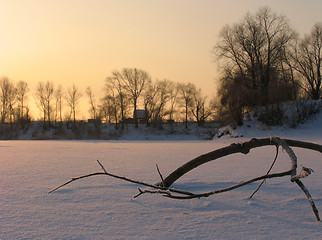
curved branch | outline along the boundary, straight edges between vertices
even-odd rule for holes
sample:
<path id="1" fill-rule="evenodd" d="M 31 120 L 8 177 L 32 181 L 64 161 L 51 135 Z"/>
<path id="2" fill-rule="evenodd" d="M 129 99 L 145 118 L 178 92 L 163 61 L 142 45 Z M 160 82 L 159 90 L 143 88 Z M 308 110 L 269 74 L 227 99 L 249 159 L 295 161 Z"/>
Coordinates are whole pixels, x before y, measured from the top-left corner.
<path id="1" fill-rule="evenodd" d="M 237 143 L 239 144 L 234 143 L 229 146 L 201 155 L 178 168 L 166 177 L 162 183 L 159 183 L 160 186 L 166 188 L 170 187 L 175 181 L 188 172 L 197 167 L 210 161 L 215 160 L 222 157 L 236 153 L 242 153 L 247 154 L 251 149 L 264 146 L 275 145 L 281 145 L 282 140 L 283 141 L 290 146 L 308 149 L 318 151 L 322 154 L 322 145 L 300 141 L 285 139 L 281 139 L 281 142 L 276 140 L 280 138 L 273 137 L 271 138 L 266 138 L 258 139 L 254 138 L 247 142 L 241 143 Z M 292 166 L 293 171 L 296 170 L 296 166 Z M 296 172 L 293 172 L 292 176 L 296 174 Z"/>

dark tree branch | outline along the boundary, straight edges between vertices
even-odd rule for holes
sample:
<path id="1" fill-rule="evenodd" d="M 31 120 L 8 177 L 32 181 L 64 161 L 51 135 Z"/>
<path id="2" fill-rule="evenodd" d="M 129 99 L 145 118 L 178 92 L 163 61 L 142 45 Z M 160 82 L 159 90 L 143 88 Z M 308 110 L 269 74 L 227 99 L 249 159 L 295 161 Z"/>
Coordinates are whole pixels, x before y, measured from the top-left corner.
<path id="1" fill-rule="evenodd" d="M 164 179 L 159 169 L 158 164 L 156 164 L 156 166 L 157 170 L 163 184 Z"/>
<path id="2" fill-rule="evenodd" d="M 106 173 L 102 172 L 95 172 L 97 173 L 93 173 L 77 177 L 73 178 L 70 180 L 64 183 L 49 191 L 48 194 L 49 194 L 73 182 L 80 179 L 89 177 L 93 176 L 102 175 L 106 175 Z"/>
<path id="3" fill-rule="evenodd" d="M 318 209 L 317 209 L 313 200 L 308 190 L 304 185 L 299 179 L 296 179 L 295 181 L 297 184 L 302 190 L 305 194 L 310 204 L 315 216 L 317 221 L 320 221 L 319 212 L 318 214 Z"/>
<path id="4" fill-rule="evenodd" d="M 279 151 L 279 147 L 277 144 L 276 149 L 276 154 L 274 159 L 269 169 L 266 174 L 269 174 L 277 159 Z M 265 178 L 259 185 L 255 191 L 253 192 L 249 198 L 252 198 L 260 188 L 265 182 Z"/>
<path id="5" fill-rule="evenodd" d="M 287 149 L 288 154 L 293 157 L 295 156 L 291 149 L 288 147 L 290 146 L 308 149 L 318 151 L 322 154 L 322 145 L 300 141 L 286 139 L 282 139 L 275 137 L 267 138 L 258 139 L 254 138 L 247 142 L 241 143 L 235 143 L 230 145 L 230 146 L 219 149 L 200 156 L 190 161 L 178 168 L 165 178 L 162 187 L 166 188 L 171 186 L 175 181 L 188 172 L 197 167 L 208 162 L 221 158 L 225 156 L 237 153 L 242 153 L 247 154 L 251 149 L 266 146 L 279 144 L 279 145 L 283 144 Z M 296 172 L 296 166 L 292 165 L 293 173 L 295 176 Z M 291 158 L 292 164 L 296 163 L 295 159 Z"/>

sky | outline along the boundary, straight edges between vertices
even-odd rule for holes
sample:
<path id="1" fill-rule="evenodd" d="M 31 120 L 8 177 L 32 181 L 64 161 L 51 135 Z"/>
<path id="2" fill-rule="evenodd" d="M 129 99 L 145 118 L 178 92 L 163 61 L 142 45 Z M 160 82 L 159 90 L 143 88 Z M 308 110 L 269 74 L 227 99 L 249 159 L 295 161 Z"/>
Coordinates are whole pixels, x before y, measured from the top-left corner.
<path id="1" fill-rule="evenodd" d="M 177 82 L 192 82 L 202 89 L 203 93 L 211 98 L 216 92 L 217 64 L 211 52 L 217 41 L 220 30 L 227 24 L 235 24 L 249 12 L 254 13 L 261 7 L 267 6 L 277 13 L 286 15 L 292 27 L 302 35 L 310 32 L 314 24 L 322 21 L 322 0 L 316 0 L 223 0 L 80 0 L 0 0 L 0 77 L 7 77 L 15 82 L 22 80 L 28 83 L 31 90 L 29 95 L 33 95 L 38 82 L 52 81 L 56 86 L 61 85 L 65 89 L 71 88 L 74 83 L 83 94 L 81 104 L 83 108 L 80 114 L 86 116 L 88 107 L 85 89 L 90 85 L 97 98 L 102 97 L 105 79 L 114 70 L 120 70 L 125 67 L 142 69 L 150 74 L 153 80 L 160 79 L 167 79 Z"/>

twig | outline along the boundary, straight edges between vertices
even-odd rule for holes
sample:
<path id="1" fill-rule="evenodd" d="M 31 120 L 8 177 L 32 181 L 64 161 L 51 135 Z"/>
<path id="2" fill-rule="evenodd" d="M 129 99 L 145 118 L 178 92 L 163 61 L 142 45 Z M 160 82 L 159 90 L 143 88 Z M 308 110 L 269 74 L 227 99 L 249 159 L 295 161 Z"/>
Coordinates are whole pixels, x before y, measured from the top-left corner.
<path id="1" fill-rule="evenodd" d="M 165 196 L 165 195 L 168 196 L 172 196 L 170 192 L 167 190 L 160 190 L 162 189 L 154 190 L 149 190 L 147 189 L 143 190 L 140 188 L 138 188 L 139 192 L 139 193 L 133 196 L 133 198 L 136 198 L 145 193 L 156 194 L 161 194 Z"/>
<path id="2" fill-rule="evenodd" d="M 163 184 L 164 179 L 159 169 L 158 164 L 156 164 L 156 167 L 159 175 L 161 179 L 161 183 Z"/>
<path id="3" fill-rule="evenodd" d="M 279 151 L 279 145 L 276 145 L 276 154 L 274 159 L 269 169 L 266 174 L 269 174 L 277 159 Z M 249 198 L 252 198 L 260 188 L 265 182 L 265 180 L 263 180 L 259 185 L 255 191 L 253 192 Z"/>
<path id="4" fill-rule="evenodd" d="M 107 174 L 108 174 L 106 170 L 102 164 L 101 164 L 99 160 L 97 160 L 98 163 L 101 167 L 103 171 Z"/>
<path id="5" fill-rule="evenodd" d="M 49 194 L 61 188 L 62 187 L 67 185 L 73 182 L 74 181 L 84 178 L 90 177 L 93 176 L 102 175 L 106 175 L 106 173 L 100 172 L 95 172 L 97 173 L 93 173 L 77 177 L 73 178 L 70 180 L 64 183 L 49 191 L 48 194 Z"/>

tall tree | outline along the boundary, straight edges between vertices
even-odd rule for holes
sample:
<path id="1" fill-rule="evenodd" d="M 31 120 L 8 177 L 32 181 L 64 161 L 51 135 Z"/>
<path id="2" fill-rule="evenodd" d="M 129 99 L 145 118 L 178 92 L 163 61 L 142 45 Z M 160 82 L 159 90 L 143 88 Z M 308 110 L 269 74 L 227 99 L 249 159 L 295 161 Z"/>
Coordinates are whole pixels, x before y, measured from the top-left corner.
<path id="1" fill-rule="evenodd" d="M 63 120 L 62 117 L 63 103 L 63 99 L 64 93 L 61 85 L 59 85 L 57 89 L 56 89 L 54 94 L 56 103 L 55 112 L 55 121 L 56 121 L 58 117 L 60 123 L 61 125 Z"/>
<path id="2" fill-rule="evenodd" d="M 316 23 L 313 28 L 311 34 L 304 37 L 297 46 L 294 57 L 296 63 L 295 68 L 302 76 L 304 79 L 304 88 L 307 93 L 311 98 L 316 100 L 321 98 L 321 75 L 322 69 L 321 71 L 322 63 L 321 65 L 322 57 L 322 23 Z"/>
<path id="3" fill-rule="evenodd" d="M 137 110 L 138 100 L 142 92 L 150 81 L 151 81 L 151 78 L 148 73 L 142 70 L 134 68 L 123 68 L 121 72 L 122 79 L 124 84 L 124 87 L 126 91 L 130 97 L 130 101 L 132 102 L 133 106 L 134 114 L 135 128 L 138 128 Z"/>
<path id="4" fill-rule="evenodd" d="M 175 114 L 175 109 L 178 102 L 178 84 L 176 84 L 173 82 L 172 82 L 170 87 L 169 88 L 169 106 L 168 111 L 169 119 L 170 121 L 174 120 L 173 118 L 174 112 Z"/>
<path id="5" fill-rule="evenodd" d="M 127 102 L 127 95 L 125 91 L 122 74 L 118 71 L 114 70 L 110 76 L 106 78 L 105 88 L 106 94 L 106 100 L 109 99 L 113 99 L 114 110 L 114 114 L 116 123 L 116 127 L 117 129 L 118 118 L 117 114 L 118 110 L 118 106 L 119 104 L 121 119 L 121 127 L 123 131 L 124 129 L 124 122 L 126 110 Z"/>
<path id="6" fill-rule="evenodd" d="M 196 87 L 194 84 L 190 83 L 179 83 L 178 86 L 178 92 L 181 99 L 183 103 L 185 111 L 185 127 L 188 128 L 188 117 L 191 111 L 191 110 L 193 103 L 193 98 L 196 91 Z"/>
<path id="7" fill-rule="evenodd" d="M 204 121 L 210 116 L 212 112 L 211 107 L 210 107 L 206 105 L 206 101 L 207 97 L 202 95 L 201 89 L 199 89 L 194 93 L 193 97 L 192 108 L 192 113 L 196 120 L 199 126 L 203 125 Z"/>
<path id="8" fill-rule="evenodd" d="M 105 122 L 110 123 L 111 123 L 114 118 L 115 125 L 115 128 L 118 129 L 118 113 L 119 108 L 117 106 L 116 102 L 116 98 L 112 97 L 113 96 L 106 95 L 101 101 L 101 103 L 99 107 L 100 116 L 104 119 L 105 119 Z"/>
<path id="9" fill-rule="evenodd" d="M 76 121 L 76 111 L 77 105 L 79 101 L 79 100 L 82 96 L 81 92 L 79 91 L 77 87 L 73 84 L 72 88 L 69 88 L 67 94 L 66 99 L 67 103 L 70 108 L 70 115 L 73 119 L 74 124 Z"/>
<path id="10" fill-rule="evenodd" d="M 46 128 L 46 121 L 48 122 L 48 126 L 50 129 L 51 123 L 51 118 L 53 110 L 52 101 L 53 100 L 54 86 L 52 82 L 48 81 L 46 83 L 42 82 L 39 82 L 37 87 L 36 94 L 36 98 L 38 101 L 37 105 L 39 109 L 43 112 L 43 116 L 44 128 Z"/>
<path id="11" fill-rule="evenodd" d="M 157 94 L 156 85 L 154 82 L 149 82 L 146 87 L 146 89 L 143 94 L 144 101 L 144 105 L 146 122 L 147 126 L 149 126 L 153 119 L 153 117 L 156 111 Z"/>
<path id="12" fill-rule="evenodd" d="M 97 119 L 99 118 L 99 114 L 98 109 L 96 102 L 95 97 L 90 86 L 88 88 L 87 86 L 86 93 L 89 98 L 90 109 L 89 111 L 92 119 Z"/>
<path id="13" fill-rule="evenodd" d="M 155 119 L 157 120 L 161 123 L 163 118 L 167 113 L 165 109 L 166 104 L 170 101 L 173 91 L 174 84 L 172 81 L 165 79 L 161 80 L 157 80 L 156 83 L 156 88 L 158 95 L 158 101 L 157 110 L 155 115 Z"/>
<path id="14" fill-rule="evenodd" d="M 242 83 L 248 90 L 250 98 L 248 105 L 265 105 L 269 103 L 270 91 L 269 87 L 272 81 L 276 81 L 276 73 L 279 72 L 280 63 L 283 59 L 280 53 L 289 49 L 288 45 L 296 35 L 289 25 L 287 20 L 283 15 L 278 15 L 267 8 L 262 8 L 255 14 L 247 14 L 239 23 L 232 26 L 227 25 L 222 30 L 220 34 L 220 40 L 217 44 L 214 50 L 219 60 L 223 61 L 225 66 L 231 70 L 232 79 L 242 79 Z M 223 80 L 228 78 L 224 75 Z"/>
<path id="15" fill-rule="evenodd" d="M 17 95 L 18 105 L 19 111 L 18 109 L 19 114 L 18 114 L 21 119 L 28 119 L 28 113 L 29 111 L 27 107 L 26 106 L 27 94 L 29 91 L 28 85 L 27 82 L 22 81 L 18 81 L 16 89 L 17 89 Z M 25 114 L 26 111 L 26 116 Z"/>
<path id="16" fill-rule="evenodd" d="M 14 115 L 14 107 L 16 95 L 16 89 L 10 79 L 6 77 L 2 77 L 0 80 L 0 95 L 1 103 L 0 101 L 1 111 L 1 124 L 2 124 L 9 119 L 10 122 L 12 122 L 12 118 Z"/>

